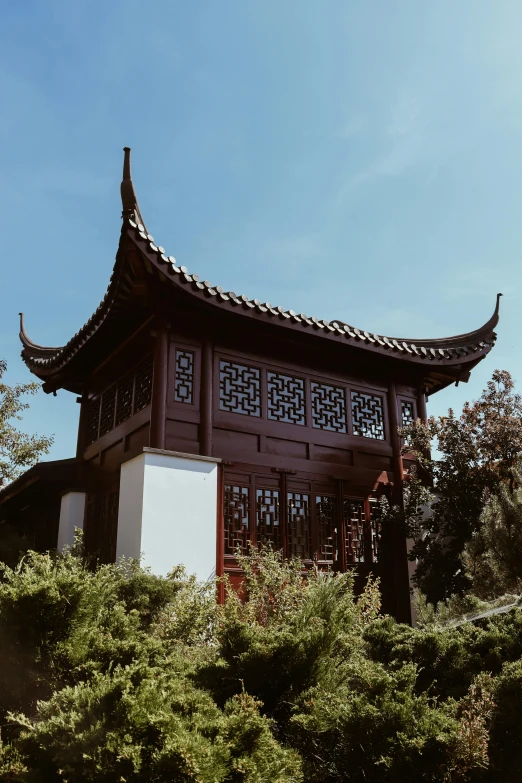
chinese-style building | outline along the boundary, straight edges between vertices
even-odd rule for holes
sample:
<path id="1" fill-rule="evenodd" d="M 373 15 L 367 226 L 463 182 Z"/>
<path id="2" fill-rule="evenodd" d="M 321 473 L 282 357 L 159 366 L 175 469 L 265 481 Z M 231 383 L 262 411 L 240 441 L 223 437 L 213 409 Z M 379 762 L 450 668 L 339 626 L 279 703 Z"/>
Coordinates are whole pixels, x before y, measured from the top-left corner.
<path id="1" fill-rule="evenodd" d="M 397 339 L 359 330 L 340 320 L 326 321 L 228 291 L 181 267 L 148 232 L 137 202 L 130 171 L 130 150 L 126 147 L 121 191 L 123 210 L 120 240 L 107 292 L 89 321 L 63 347 L 42 347 L 29 339 L 21 318 L 22 358 L 49 394 L 63 388 L 77 395 L 81 405 L 76 458 L 37 465 L 0 493 L 0 521 L 12 521 L 35 536 L 36 545 L 45 548 L 69 542 L 74 524 L 84 528 L 85 546 L 108 562 L 121 555 L 140 556 L 161 572 L 181 561 L 202 577 L 229 572 L 233 581 L 241 578 L 234 552 L 268 542 L 288 556 L 342 571 L 355 567 L 360 582 L 370 573 L 380 575 L 384 608 L 405 622 L 410 619 L 409 582 L 405 539 L 394 531 L 380 530 L 374 510 L 381 492 L 400 502 L 404 466 L 398 427 L 426 414 L 426 398 L 451 384 L 465 381 L 494 345 L 499 301 L 490 320 L 474 332 L 443 339 Z"/>

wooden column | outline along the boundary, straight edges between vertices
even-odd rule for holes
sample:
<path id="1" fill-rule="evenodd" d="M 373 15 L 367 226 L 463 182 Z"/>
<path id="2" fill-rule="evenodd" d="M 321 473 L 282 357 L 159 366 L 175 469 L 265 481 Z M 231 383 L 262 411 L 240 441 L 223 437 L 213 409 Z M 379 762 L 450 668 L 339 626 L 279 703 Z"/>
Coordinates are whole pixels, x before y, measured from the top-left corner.
<path id="1" fill-rule="evenodd" d="M 223 464 L 219 464 L 218 469 L 217 513 L 216 526 L 216 577 L 221 579 L 224 575 L 224 468 Z M 223 604 L 225 596 L 224 583 L 220 582 L 217 587 L 217 596 L 219 604 Z"/>
<path id="2" fill-rule="evenodd" d="M 342 479 L 338 481 L 337 501 L 338 505 L 337 523 L 338 527 L 337 536 L 338 558 L 338 569 L 343 573 L 347 570 L 346 555 L 346 534 L 347 536 L 346 523 L 344 517 L 344 485 Z"/>
<path id="3" fill-rule="evenodd" d="M 420 419 L 424 422 L 428 421 L 427 420 L 426 396 L 424 384 L 423 384 L 418 388 L 417 401 L 417 414 Z"/>
<path id="4" fill-rule="evenodd" d="M 390 442 L 393 451 L 392 462 L 394 477 L 394 486 L 393 499 L 394 503 L 399 503 L 402 499 L 403 465 L 401 453 L 401 443 L 398 431 L 399 424 L 398 413 L 398 403 L 395 384 L 391 382 L 388 391 L 388 411 L 390 431 Z"/>
<path id="5" fill-rule="evenodd" d="M 209 340 L 205 340 L 202 350 L 201 369 L 201 407 L 200 442 L 200 453 L 205 456 L 212 456 L 213 403 L 213 343 Z"/>
<path id="6" fill-rule="evenodd" d="M 76 401 L 80 404 L 80 408 L 78 432 L 76 455 L 76 460 L 82 460 L 87 438 L 87 434 L 86 430 L 87 426 L 87 412 L 88 402 L 87 395 L 80 397 L 78 397 Z"/>
<path id="7" fill-rule="evenodd" d="M 288 536 L 288 501 L 287 497 L 288 493 L 287 484 L 287 477 L 286 473 L 282 472 L 280 474 L 280 491 L 281 495 L 280 506 L 280 518 L 282 542 L 282 551 L 284 559 L 288 559 L 289 555 Z"/>
<path id="8" fill-rule="evenodd" d="M 168 362 L 169 340 L 169 333 L 165 324 L 159 323 L 155 336 L 153 380 L 151 414 L 150 445 L 153 448 L 165 449 L 165 440 L 167 405 Z"/>
<path id="9" fill-rule="evenodd" d="M 411 624 L 411 613 L 407 551 L 407 543 L 403 530 L 392 530 L 386 535 L 388 555 L 391 562 L 388 563 L 388 571 L 390 579 L 390 586 L 393 590 L 394 616 L 401 622 Z M 390 430 L 390 441 L 393 451 L 392 461 L 394 477 L 394 483 L 392 500 L 395 505 L 403 506 L 403 466 L 401 453 L 401 442 L 398 432 L 399 423 L 398 414 L 398 403 L 395 383 L 391 382 L 389 386 L 387 399 Z M 389 605 L 389 599 L 382 602 Z"/>

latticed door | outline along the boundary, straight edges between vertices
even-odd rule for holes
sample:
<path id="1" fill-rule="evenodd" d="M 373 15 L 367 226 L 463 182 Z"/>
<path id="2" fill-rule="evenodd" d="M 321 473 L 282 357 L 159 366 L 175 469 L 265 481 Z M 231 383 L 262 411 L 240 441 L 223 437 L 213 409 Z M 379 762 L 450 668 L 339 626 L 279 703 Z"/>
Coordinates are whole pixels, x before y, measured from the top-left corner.
<path id="1" fill-rule="evenodd" d="M 317 556 L 319 561 L 333 565 L 338 559 L 337 543 L 338 513 L 338 505 L 336 495 L 316 495 L 315 500 L 316 527 L 317 533 Z"/>
<path id="2" fill-rule="evenodd" d="M 282 549 L 283 545 L 281 512 L 280 499 L 281 494 L 279 488 L 274 488 L 258 487 L 256 490 L 256 542 L 258 546 L 268 546 L 277 551 Z"/>
<path id="3" fill-rule="evenodd" d="M 378 562 L 381 533 L 378 518 L 378 503 L 376 498 L 356 498 L 343 496 L 341 482 L 304 481 L 293 477 L 244 475 L 242 482 L 240 474 L 225 478 L 224 495 L 224 553 L 231 563 L 238 551 L 247 555 L 250 545 L 261 547 L 268 546 L 290 558 L 295 557 L 309 564 L 313 562 L 336 568 L 349 568 L 364 564 L 369 566 Z"/>
<path id="4" fill-rule="evenodd" d="M 234 556 L 238 551 L 242 554 L 247 554 L 250 537 L 250 487 L 225 482 L 224 491 L 224 556 Z"/>
<path id="5" fill-rule="evenodd" d="M 287 546 L 286 548 L 288 557 L 295 557 L 305 561 L 312 559 L 311 514 L 311 509 L 310 494 L 307 492 L 301 492 L 289 491 L 287 494 Z"/>
<path id="6" fill-rule="evenodd" d="M 347 566 L 365 562 L 365 524 L 366 520 L 364 499 L 343 498 L 343 525 L 344 541 L 345 559 Z"/>

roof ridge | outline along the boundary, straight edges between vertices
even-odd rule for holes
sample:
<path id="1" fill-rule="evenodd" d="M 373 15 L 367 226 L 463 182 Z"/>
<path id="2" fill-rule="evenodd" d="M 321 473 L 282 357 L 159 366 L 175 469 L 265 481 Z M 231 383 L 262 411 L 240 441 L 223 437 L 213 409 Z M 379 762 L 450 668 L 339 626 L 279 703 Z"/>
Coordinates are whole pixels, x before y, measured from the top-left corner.
<path id="1" fill-rule="evenodd" d="M 147 230 L 140 211 L 131 174 L 130 148 L 125 146 L 121 190 L 123 220 L 118 249 L 110 280 L 103 299 L 91 317 L 64 346 L 57 348 L 40 346 L 28 338 L 21 315 L 20 336 L 23 347 L 22 356 L 31 369 L 46 376 L 62 367 L 95 333 L 109 315 L 118 293 L 124 239 L 128 236 L 154 267 L 177 280 L 183 286 L 189 286 L 193 292 L 231 309 L 239 308 L 269 319 L 276 319 L 294 328 L 300 326 L 331 337 L 343 337 L 357 347 L 394 354 L 410 361 L 428 361 L 435 366 L 449 363 L 476 362 L 490 350 L 496 339 L 494 329 L 499 319 L 499 302 L 501 294 L 497 295 L 496 307 L 492 316 L 484 325 L 473 331 L 452 337 L 427 339 L 391 337 L 359 329 L 339 319 L 328 321 L 291 310 L 229 291 L 220 286 L 214 286 L 207 280 L 201 282 L 198 274 L 190 274 L 186 266 L 178 266 L 175 257 L 167 256 L 163 247 L 155 244 L 153 236 Z"/>
<path id="2" fill-rule="evenodd" d="M 447 338 L 416 339 L 397 338 L 361 330 L 339 319 L 328 320 L 299 314 L 292 310 L 286 310 L 280 306 L 272 306 L 270 302 L 261 303 L 257 298 L 252 300 L 245 295 L 236 295 L 234 291 L 225 292 L 221 286 L 214 286 L 208 281 L 200 282 L 199 275 L 189 272 L 185 266 L 177 266 L 175 257 L 166 255 L 166 250 L 162 246 L 155 244 L 154 237 L 148 233 L 144 225 L 129 218 L 127 222 L 131 228 L 141 239 L 146 241 L 150 250 L 159 257 L 160 263 L 167 265 L 172 273 L 178 273 L 181 280 L 187 283 L 195 283 L 196 288 L 201 290 L 206 289 L 212 295 L 217 295 L 217 301 L 230 301 L 237 305 L 241 305 L 297 322 L 302 322 L 327 331 L 337 331 L 347 337 L 370 344 L 376 344 L 385 349 L 416 354 L 422 358 L 435 359 L 449 358 L 452 352 L 456 357 L 477 351 L 479 347 L 491 347 L 495 340 L 496 336 L 493 330 L 499 319 L 499 302 L 501 294 L 497 294 L 496 308 L 492 316 L 482 327 L 465 334 Z M 481 337 L 480 344 L 475 344 Z"/>

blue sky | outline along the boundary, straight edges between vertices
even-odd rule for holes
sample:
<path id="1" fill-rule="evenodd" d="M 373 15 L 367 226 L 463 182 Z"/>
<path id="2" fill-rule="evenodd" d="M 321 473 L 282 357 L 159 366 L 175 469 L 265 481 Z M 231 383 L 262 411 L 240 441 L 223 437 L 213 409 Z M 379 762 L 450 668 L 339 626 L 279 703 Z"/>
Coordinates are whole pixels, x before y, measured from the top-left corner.
<path id="1" fill-rule="evenodd" d="M 133 176 L 143 214 L 151 233 L 179 262 L 215 284 L 322 318 L 340 318 L 361 328 L 396 336 L 437 337 L 469 331 L 490 318 L 497 290 L 504 293 L 496 348 L 473 373 L 469 384 L 446 390 L 430 400 L 429 412 L 437 414 L 478 395 L 495 367 L 510 370 L 522 387 L 522 357 L 517 343 L 522 330 L 521 265 L 522 231 L 522 5 L 519 1 L 403 2 L 396 0 L 265 0 L 259 1 L 85 0 L 0 0 L 0 242 L 1 264 L 0 355 L 8 360 L 10 382 L 30 379 L 19 355 L 17 313 L 23 309 L 30 337 L 43 344 L 62 345 L 96 309 L 108 282 L 119 237 L 122 146 L 133 148 Z M 55 398 L 39 394 L 25 418 L 26 429 L 56 435 L 52 459 L 74 455 L 78 410 L 74 396 L 62 391 Z"/>

